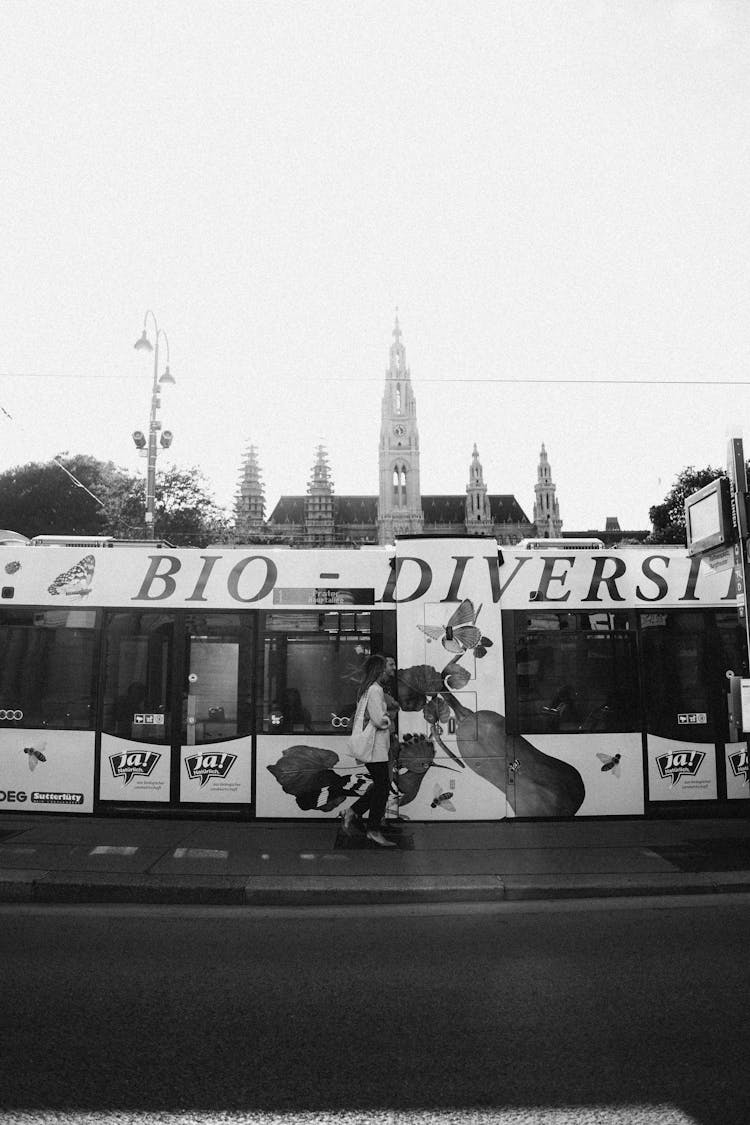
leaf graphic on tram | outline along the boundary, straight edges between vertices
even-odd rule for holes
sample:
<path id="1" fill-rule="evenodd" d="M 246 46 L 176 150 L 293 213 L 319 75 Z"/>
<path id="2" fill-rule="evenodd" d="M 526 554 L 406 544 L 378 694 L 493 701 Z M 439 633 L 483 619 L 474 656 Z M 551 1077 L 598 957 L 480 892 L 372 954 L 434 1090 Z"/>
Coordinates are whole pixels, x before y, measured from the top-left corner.
<path id="1" fill-rule="evenodd" d="M 285 792 L 295 795 L 311 791 L 315 787 L 319 771 L 332 769 L 339 761 L 338 755 L 331 750 L 303 745 L 298 745 L 286 748 L 277 762 L 267 767 Z"/>
<path id="2" fill-rule="evenodd" d="M 463 654 L 461 654 L 450 661 L 443 670 L 442 674 L 445 686 L 455 691 L 461 690 L 471 679 L 471 673 L 459 663 Z"/>
<path id="3" fill-rule="evenodd" d="M 306 811 L 315 810 L 323 812 L 331 811 L 341 805 L 348 797 L 360 795 L 369 783 L 369 778 L 364 777 L 360 772 L 343 774 L 337 773 L 333 767 L 339 764 L 339 756 L 331 750 L 303 745 L 298 745 L 286 748 L 277 762 L 267 767 L 285 792 L 295 797 L 297 805 Z"/>
<path id="4" fill-rule="evenodd" d="M 423 714 L 428 723 L 433 724 L 446 724 L 450 720 L 451 714 L 451 709 L 447 702 L 439 694 L 426 703 L 423 709 Z"/>
<path id="5" fill-rule="evenodd" d="M 585 787 L 580 773 L 571 764 L 542 753 L 522 736 L 507 736 L 504 716 L 489 710 L 473 712 L 448 691 L 443 695 L 453 710 L 456 720 L 456 738 L 458 750 L 465 765 L 505 794 L 509 805 L 517 816 L 574 816 L 585 798 Z M 516 763 L 513 773 L 514 784 L 508 787 L 507 764 L 509 760 Z"/>
<path id="6" fill-rule="evenodd" d="M 441 691 L 444 685 L 443 674 L 430 665 L 424 664 L 398 670 L 397 677 L 398 700 L 400 708 L 405 711 L 412 712 L 421 710 L 426 704 L 428 697 L 435 695 Z"/>

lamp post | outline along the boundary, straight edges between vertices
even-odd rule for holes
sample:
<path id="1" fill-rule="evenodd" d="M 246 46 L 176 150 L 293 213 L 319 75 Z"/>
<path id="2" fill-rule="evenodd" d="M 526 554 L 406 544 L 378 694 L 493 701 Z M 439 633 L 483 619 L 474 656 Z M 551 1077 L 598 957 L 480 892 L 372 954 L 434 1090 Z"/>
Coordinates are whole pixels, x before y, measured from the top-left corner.
<path id="1" fill-rule="evenodd" d="M 165 331 L 159 327 L 153 312 L 149 308 L 144 317 L 144 326 L 141 335 L 134 345 L 136 350 L 154 351 L 154 362 L 148 434 L 147 438 L 139 431 L 134 432 L 133 438 L 137 448 L 146 454 L 147 460 L 145 521 L 145 537 L 150 540 L 154 540 L 155 486 L 157 447 L 157 433 L 161 428 L 161 421 L 157 418 L 160 405 L 160 384 L 175 384 L 169 368 L 169 342 Z M 159 377 L 159 342 L 162 335 L 166 344 L 167 352 L 167 361 L 164 372 Z M 172 443 L 172 432 L 164 431 L 160 438 L 161 447 L 167 449 Z M 149 340 L 146 326 L 150 315 L 154 328 L 154 344 Z"/>

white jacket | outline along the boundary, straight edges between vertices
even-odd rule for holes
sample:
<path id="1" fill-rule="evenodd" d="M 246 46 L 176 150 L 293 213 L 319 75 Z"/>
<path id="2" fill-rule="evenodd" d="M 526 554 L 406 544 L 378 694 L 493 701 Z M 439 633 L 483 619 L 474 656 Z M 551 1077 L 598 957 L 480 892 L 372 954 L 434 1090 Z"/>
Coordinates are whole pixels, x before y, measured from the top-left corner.
<path id="1" fill-rule="evenodd" d="M 369 687 L 367 694 L 367 710 L 371 723 L 378 729 L 375 737 L 374 750 L 371 761 L 376 762 L 388 761 L 390 746 L 390 720 L 388 716 L 383 688 L 376 682 Z"/>

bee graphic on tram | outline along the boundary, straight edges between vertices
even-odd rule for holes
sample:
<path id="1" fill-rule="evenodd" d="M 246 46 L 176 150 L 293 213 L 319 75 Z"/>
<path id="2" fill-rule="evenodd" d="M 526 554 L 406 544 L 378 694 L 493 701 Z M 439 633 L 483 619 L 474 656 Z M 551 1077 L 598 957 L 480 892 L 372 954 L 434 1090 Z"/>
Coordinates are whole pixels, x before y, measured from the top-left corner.
<path id="1" fill-rule="evenodd" d="M 29 769 L 32 773 L 39 763 L 43 763 L 47 761 L 46 755 L 41 751 L 33 747 L 23 747 L 23 753 L 28 756 L 28 763 Z"/>
<path id="2" fill-rule="evenodd" d="M 430 805 L 432 809 L 441 808 L 454 813 L 456 809 L 452 799 L 455 794 L 451 791 L 444 791 L 439 783 L 436 783 L 433 790 L 433 798 Z"/>
<path id="3" fill-rule="evenodd" d="M 613 756 L 599 752 L 595 755 L 603 763 L 601 767 L 601 772 L 606 772 L 611 771 L 614 776 L 619 778 L 621 775 L 620 762 L 622 757 L 621 753 L 617 753 Z"/>

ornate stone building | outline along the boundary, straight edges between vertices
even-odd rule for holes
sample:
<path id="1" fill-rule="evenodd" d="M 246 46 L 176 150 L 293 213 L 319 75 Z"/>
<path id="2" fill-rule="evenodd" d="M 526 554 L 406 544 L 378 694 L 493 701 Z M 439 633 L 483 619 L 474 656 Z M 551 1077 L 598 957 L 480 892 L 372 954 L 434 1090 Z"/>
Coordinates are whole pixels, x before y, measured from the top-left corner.
<path id="1" fill-rule="evenodd" d="M 532 520 L 528 518 L 513 494 L 489 494 L 476 444 L 473 448 L 464 495 L 421 494 L 420 451 L 416 402 L 397 316 L 385 376 L 378 457 L 379 495 L 336 495 L 325 448 L 317 448 L 306 495 L 283 495 L 265 521 L 265 500 L 256 447 L 250 446 L 244 460 L 235 506 L 237 542 L 264 541 L 285 542 L 298 546 L 347 546 L 391 542 L 398 534 L 468 534 L 492 537 L 509 545 L 529 536 L 560 537 L 562 525 L 546 449 L 541 447 Z"/>

